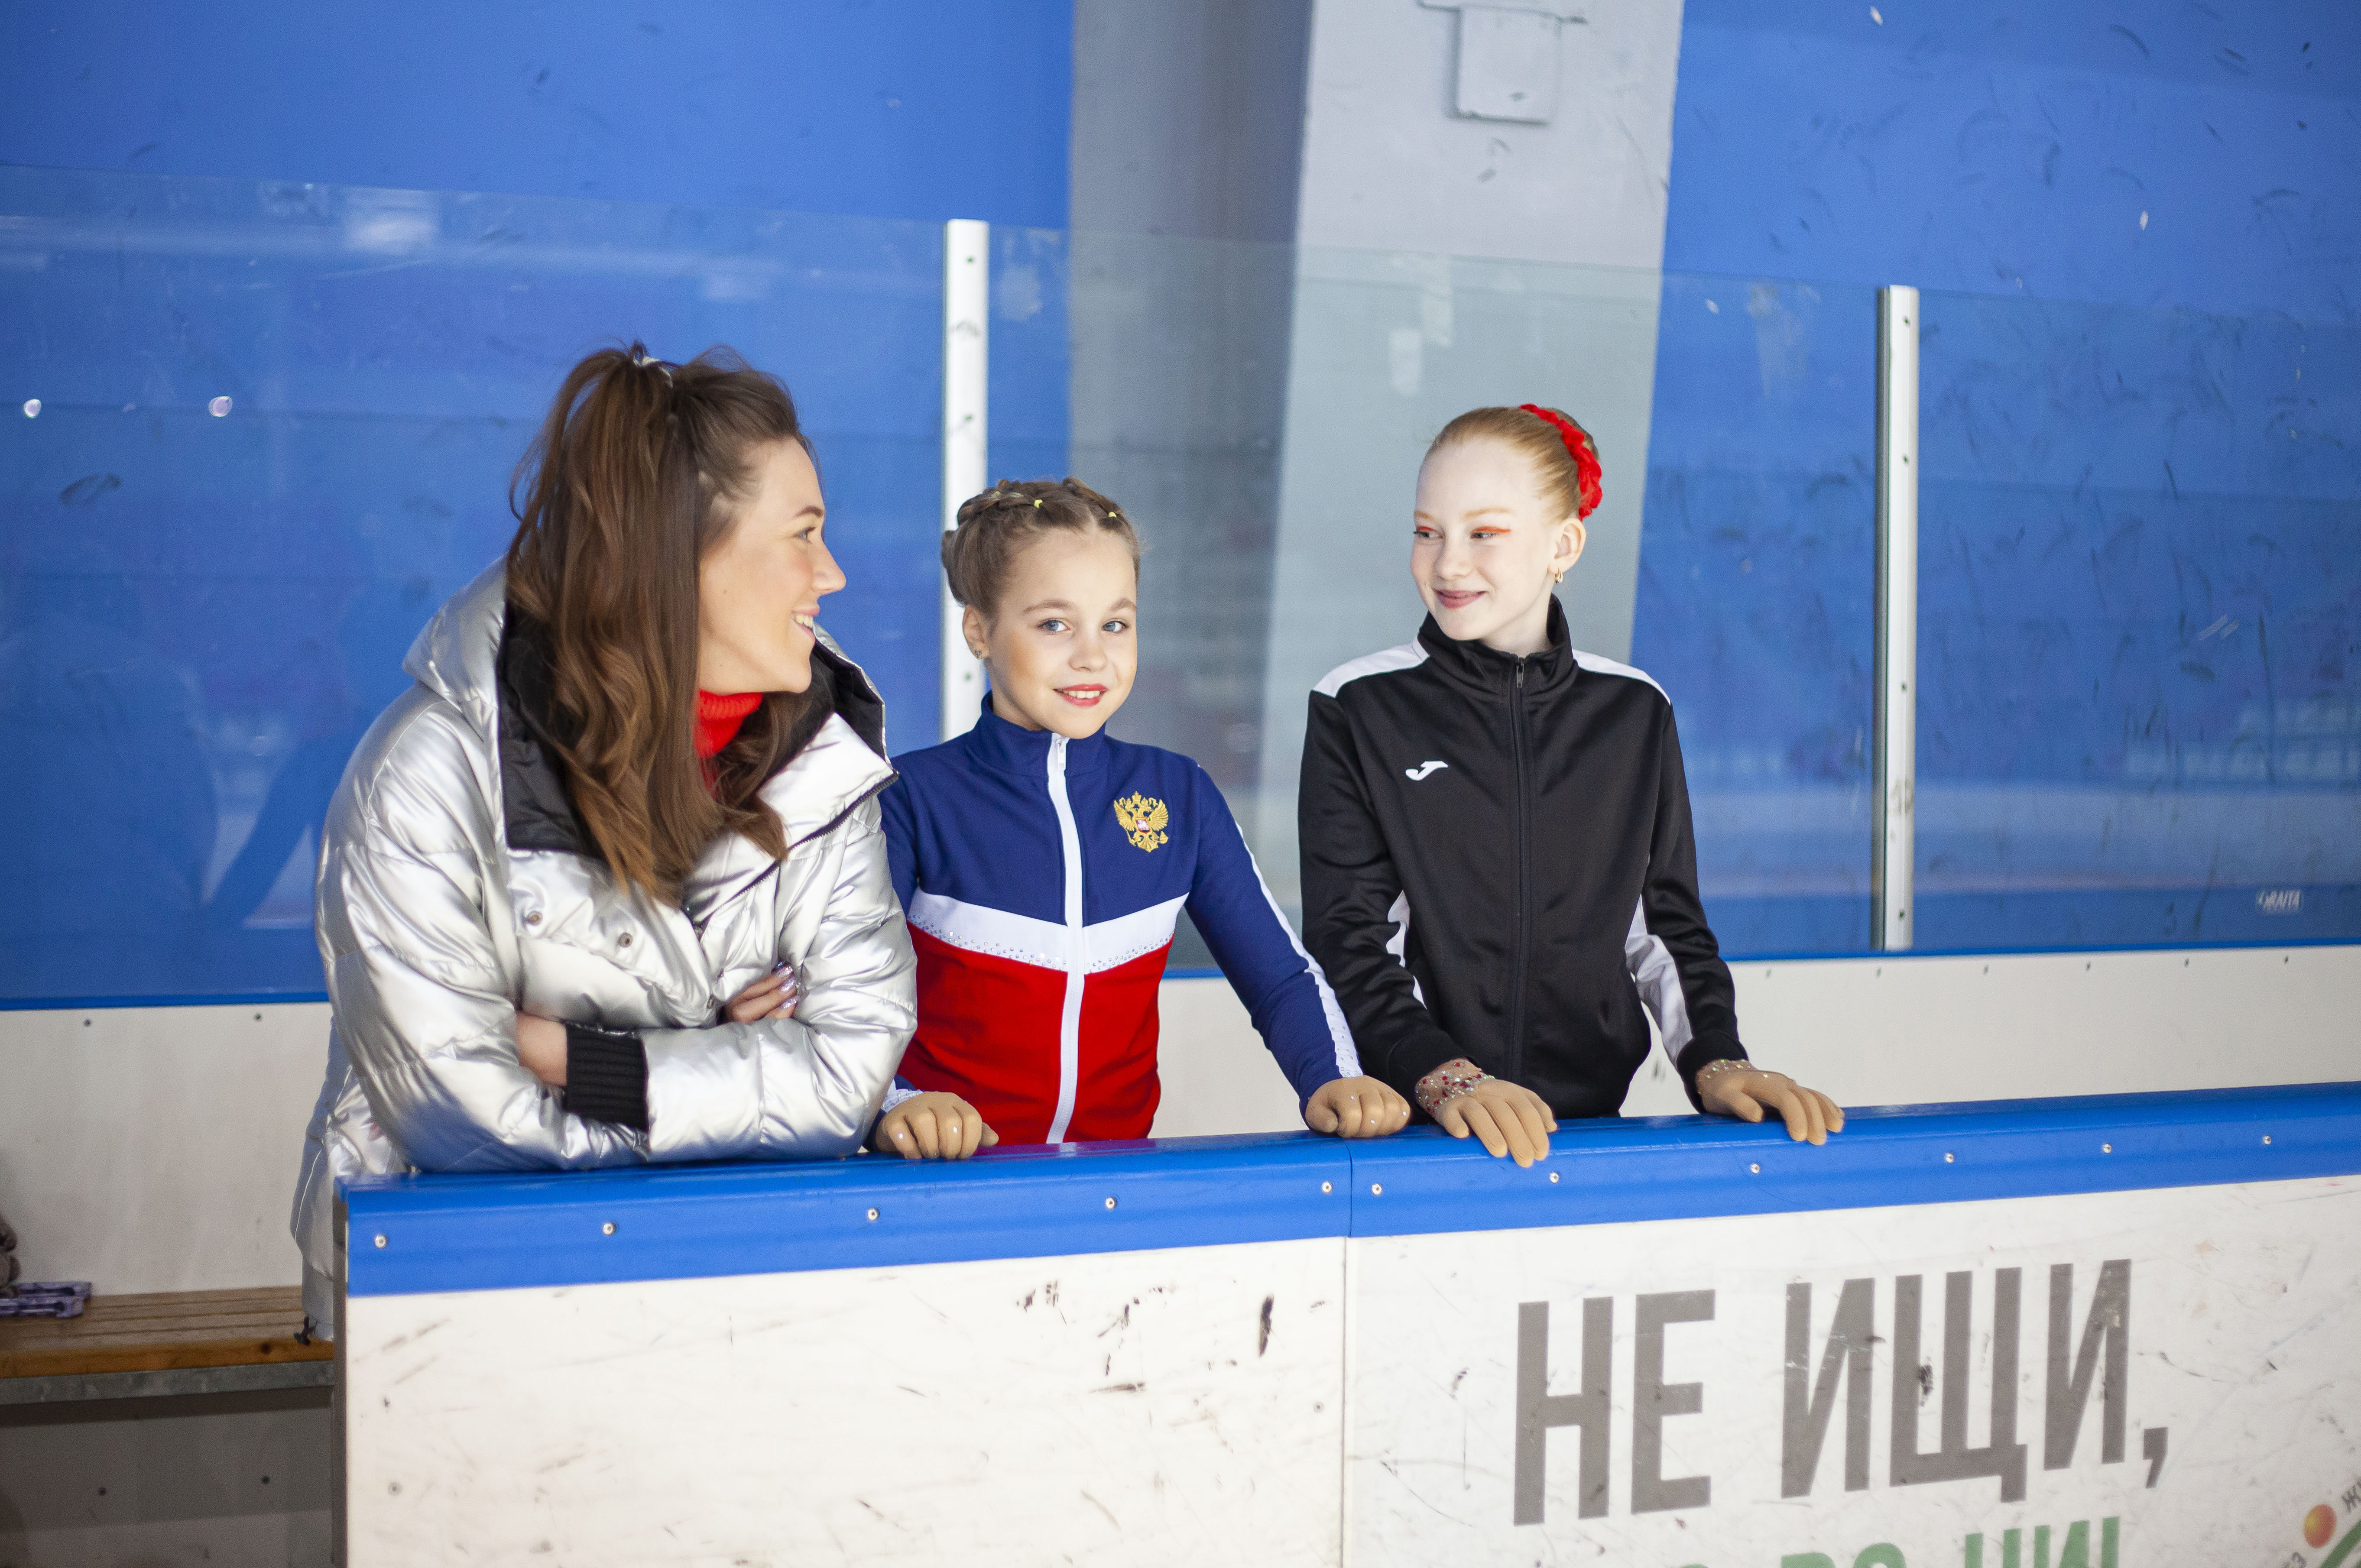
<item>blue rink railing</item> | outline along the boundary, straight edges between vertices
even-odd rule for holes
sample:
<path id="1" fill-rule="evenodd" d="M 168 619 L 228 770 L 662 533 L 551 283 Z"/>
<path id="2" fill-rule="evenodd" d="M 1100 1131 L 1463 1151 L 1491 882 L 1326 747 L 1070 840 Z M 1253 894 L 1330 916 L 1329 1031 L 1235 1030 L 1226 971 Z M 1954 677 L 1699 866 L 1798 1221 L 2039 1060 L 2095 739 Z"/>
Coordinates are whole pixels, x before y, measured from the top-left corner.
<path id="1" fill-rule="evenodd" d="M 1425 1127 L 1382 1140 L 1349 1143 L 1304 1134 L 994 1149 L 961 1164 L 868 1157 L 814 1162 L 645 1168 L 596 1172 L 367 1179 L 346 1184 L 348 1294 L 371 1296 L 719 1277 L 1164 1249 L 1329 1237 L 1367 1237 L 1916 1205 L 2361 1174 L 2361 1083 L 1856 1110 L 1824 1147 L 1793 1143 L 1780 1127 L 1692 1116 L 1565 1124 L 1546 1159 L 1526 1169 Z"/>

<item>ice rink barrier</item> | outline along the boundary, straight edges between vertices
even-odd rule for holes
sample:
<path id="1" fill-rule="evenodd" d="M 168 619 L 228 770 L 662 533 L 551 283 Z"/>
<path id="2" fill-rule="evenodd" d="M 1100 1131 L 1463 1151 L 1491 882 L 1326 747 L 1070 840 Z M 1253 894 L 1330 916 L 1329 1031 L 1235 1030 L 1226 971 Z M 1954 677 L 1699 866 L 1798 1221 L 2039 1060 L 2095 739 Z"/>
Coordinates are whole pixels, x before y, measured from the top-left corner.
<path id="1" fill-rule="evenodd" d="M 2126 1568 L 2217 1563 L 2361 1567 L 2361 1086 L 2330 1086 L 1862 1110 L 1822 1149 L 1764 1128 L 1692 1117 L 1568 1124 L 1529 1170 L 1426 1129 L 1365 1145 L 1298 1135 L 994 1151 L 961 1166 L 881 1159 L 363 1181 L 345 1189 L 348 1279 L 340 1332 L 341 1524 L 352 1564 L 547 1561 L 569 1563 L 1636 1563 L 1677 1568 Z"/>

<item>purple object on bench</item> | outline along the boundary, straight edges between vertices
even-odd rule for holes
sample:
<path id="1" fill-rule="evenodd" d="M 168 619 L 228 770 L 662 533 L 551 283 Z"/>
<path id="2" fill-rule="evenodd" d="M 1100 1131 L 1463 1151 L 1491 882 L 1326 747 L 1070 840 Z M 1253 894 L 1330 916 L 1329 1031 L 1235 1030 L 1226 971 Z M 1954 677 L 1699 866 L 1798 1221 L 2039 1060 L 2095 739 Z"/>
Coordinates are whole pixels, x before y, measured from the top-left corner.
<path id="1" fill-rule="evenodd" d="M 71 1282 L 27 1282 L 15 1287 L 10 1293 L 0 1294 L 0 1318 L 38 1316 L 68 1319 L 81 1316 L 93 1289 L 89 1281 Z"/>

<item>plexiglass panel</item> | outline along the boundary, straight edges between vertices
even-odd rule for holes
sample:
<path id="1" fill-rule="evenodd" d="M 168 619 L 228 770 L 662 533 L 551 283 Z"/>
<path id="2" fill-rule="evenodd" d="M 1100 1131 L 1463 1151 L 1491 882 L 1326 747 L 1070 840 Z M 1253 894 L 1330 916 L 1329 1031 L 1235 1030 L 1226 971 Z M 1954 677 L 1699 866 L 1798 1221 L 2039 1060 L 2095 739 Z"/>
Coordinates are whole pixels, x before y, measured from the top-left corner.
<path id="1" fill-rule="evenodd" d="M 1874 451 L 1876 378 L 1874 291 L 1855 286 L 1668 274 L 1664 281 L 1634 640 L 1634 657 L 1673 696 L 1693 797 L 1701 887 L 1724 950 L 1751 954 L 1857 951 L 1870 943 L 1871 756 L 1874 696 Z"/>
<path id="2" fill-rule="evenodd" d="M 588 349 L 636 335 L 670 358 L 723 342 L 787 380 L 814 434 L 831 509 L 830 537 L 851 582 L 823 616 L 884 687 L 899 744 L 935 733 L 940 229 L 931 225 L 592 203 L 7 170 L 0 173 L 0 379 L 5 386 L 5 641 L 0 647 L 0 999 L 319 992 L 322 981 L 309 925 L 315 827 L 354 740 L 402 684 L 402 652 L 433 609 L 499 555 L 511 532 L 508 479 L 566 368 Z M 1005 366 L 1014 428 L 1062 424 L 1062 366 L 1029 368 L 1020 327 Z M 1026 397 L 1045 383 L 1059 399 L 1045 417 Z M 1030 316 L 1060 315 L 1049 290 Z"/>
<path id="3" fill-rule="evenodd" d="M 1607 477 L 1584 559 L 1562 591 L 1578 645 L 1647 668 L 1675 697 L 1696 798 L 1702 872 L 1718 925 L 1740 950 L 1848 950 L 1867 942 L 1874 321 L 1872 291 L 1421 255 L 1240 246 L 1085 235 L 1074 238 L 1074 460 L 1148 529 L 1141 685 L 1116 730 L 1191 751 L 1224 787 L 1282 904 L 1297 899 L 1295 790 L 1308 690 L 1336 663 L 1412 638 L 1423 615 L 1407 568 L 1417 466 L 1436 429 L 1467 407 L 1540 400 L 1573 411 L 1598 439 Z"/>
<path id="4" fill-rule="evenodd" d="M 1697 817 L 1701 882 L 1725 948 L 1744 955 L 1861 952 L 1869 946 L 1876 378 L 1873 290 L 1784 280 L 1645 274 L 1413 255 L 1204 245 L 1084 236 L 1075 239 L 1075 461 L 1148 525 L 1143 683 L 1119 729 L 1192 751 L 1226 788 L 1283 903 L 1295 898 L 1294 793 L 1306 689 L 1337 662 L 1408 639 L 1421 614 L 1406 574 L 1409 502 L 1420 454 L 1445 419 L 1480 402 L 1557 401 L 1591 425 L 1606 459 L 1606 499 L 1565 598 L 1578 643 L 1649 670 L 1675 700 Z M 2350 329 L 2169 312 L 1927 295 L 1924 314 L 1917 905 L 1921 949 L 2329 938 L 2361 933 L 2361 715 L 2350 663 L 2361 641 L 2361 414 Z"/>
<path id="5" fill-rule="evenodd" d="M 1917 928 L 1924 946 L 2094 945 L 2342 938 L 2361 932 L 2361 330 L 2290 320 L 1932 294 L 1924 295 Z"/>
<path id="6" fill-rule="evenodd" d="M 506 543 L 508 478 L 563 371 L 589 347 L 635 334 L 674 358 L 727 342 L 789 382 L 815 434 L 848 587 L 823 618 L 886 692 L 897 751 L 937 735 L 940 228 L 798 214 L 0 170 L 0 367 L 6 379 L 6 536 L 0 555 L 0 854 L 14 894 L 0 910 L 0 1000 L 318 993 L 308 879 L 321 812 L 357 734 L 403 684 L 399 660 L 419 624 Z M 1578 644 L 1648 670 L 1675 699 L 1696 809 L 1701 882 L 1725 949 L 1741 954 L 1859 952 L 1869 941 L 1875 349 L 1873 293 L 1860 287 L 1148 237 L 1002 229 L 993 236 L 991 422 L 994 477 L 1074 474 L 1115 496 L 1146 533 L 1140 681 L 1115 732 L 1195 755 L 1226 792 L 1281 903 L 1296 900 L 1294 806 L 1307 690 L 1335 663 L 1411 638 L 1422 614 L 1407 572 L 1417 463 L 1443 422 L 1478 403 L 1555 402 L 1598 438 L 1607 495 L 1564 598 Z M 2361 634 L 2361 398 L 2352 328 L 1933 294 L 1925 300 L 1917 921 L 1924 948 L 2356 936 L 2361 929 L 2361 716 L 2352 670 Z M 1206 961 L 1185 931 L 1177 967 Z"/>

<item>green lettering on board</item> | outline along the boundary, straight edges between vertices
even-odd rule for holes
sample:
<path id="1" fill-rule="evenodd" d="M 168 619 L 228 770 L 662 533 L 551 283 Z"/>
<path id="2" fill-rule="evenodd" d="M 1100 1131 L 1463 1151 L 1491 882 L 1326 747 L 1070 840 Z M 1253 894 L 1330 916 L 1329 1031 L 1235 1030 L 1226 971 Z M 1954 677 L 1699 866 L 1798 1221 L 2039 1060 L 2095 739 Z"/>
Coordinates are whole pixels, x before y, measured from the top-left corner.
<path id="1" fill-rule="evenodd" d="M 2076 1522 L 2067 1527 L 2054 1564 L 2051 1558 L 2051 1526 L 2039 1526 L 2035 1528 L 2032 1568 L 2089 1568 L 2089 1523 Z M 2120 1519 L 2111 1515 L 2099 1521 L 2100 1552 L 2098 1568 L 2119 1568 L 2120 1546 Z M 1999 1568 L 2025 1568 L 2022 1552 L 2022 1530 L 2013 1528 L 2002 1533 Z M 1987 1568 L 1984 1552 L 1985 1537 L 1981 1531 L 1969 1534 L 1963 1541 L 1963 1568 Z"/>

